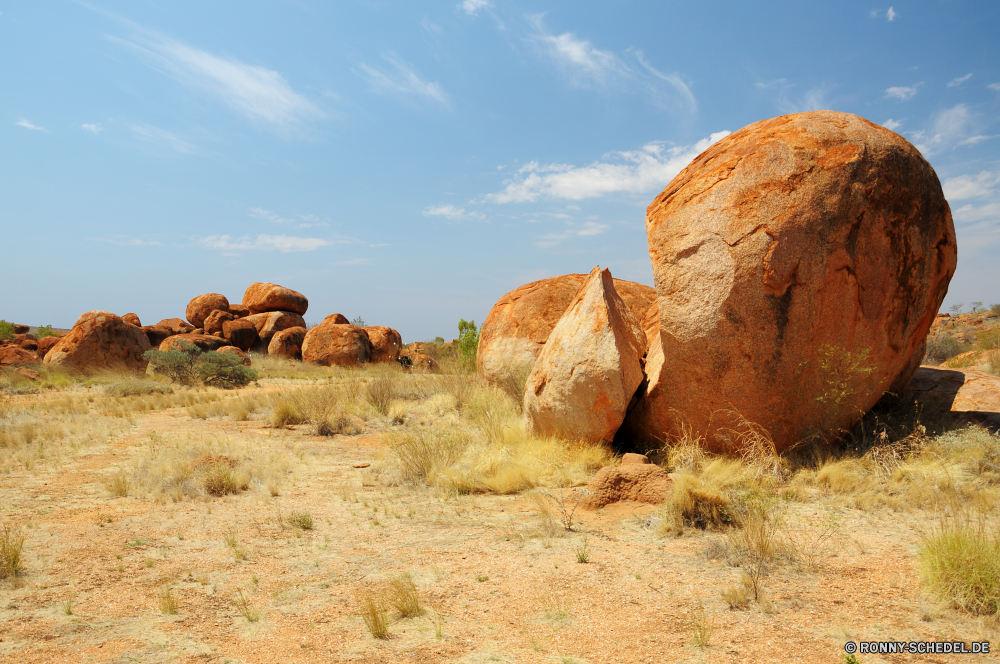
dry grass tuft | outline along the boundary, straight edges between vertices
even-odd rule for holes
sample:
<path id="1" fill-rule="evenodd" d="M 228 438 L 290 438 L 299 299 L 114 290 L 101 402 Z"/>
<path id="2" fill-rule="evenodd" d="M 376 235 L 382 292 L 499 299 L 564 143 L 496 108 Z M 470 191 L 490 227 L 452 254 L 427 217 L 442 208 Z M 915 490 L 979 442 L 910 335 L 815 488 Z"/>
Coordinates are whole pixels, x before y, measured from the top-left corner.
<path id="1" fill-rule="evenodd" d="M 412 578 L 406 573 L 393 578 L 389 581 L 386 591 L 388 604 L 399 613 L 400 617 L 407 618 L 423 615 L 425 611 L 421 605 L 418 590 Z"/>
<path id="2" fill-rule="evenodd" d="M 168 585 L 163 585 L 158 594 L 158 600 L 160 609 L 163 614 L 170 615 L 174 615 L 178 613 L 178 610 L 176 602 L 172 594 L 171 589 Z"/>
<path id="3" fill-rule="evenodd" d="M 122 469 L 113 474 L 104 484 L 107 491 L 116 497 L 125 497 L 129 495 L 132 489 L 132 485 L 130 475 L 126 470 Z"/>
<path id="4" fill-rule="evenodd" d="M 691 608 L 689 616 L 689 626 L 692 636 L 691 640 L 692 644 L 698 647 L 704 647 L 708 646 L 712 635 L 715 630 L 715 624 L 714 615 L 708 613 L 705 608 L 703 602 L 699 601 L 696 605 Z"/>
<path id="5" fill-rule="evenodd" d="M 285 520 L 289 526 L 303 530 L 312 530 L 314 526 L 313 517 L 307 512 L 291 512 Z"/>
<path id="6" fill-rule="evenodd" d="M 237 588 L 233 596 L 233 602 L 237 610 L 248 622 L 253 623 L 260 620 L 260 614 L 252 602 L 248 594 L 245 594 L 242 589 Z"/>
<path id="7" fill-rule="evenodd" d="M 378 639 L 389 639 L 388 622 L 388 607 L 385 598 L 381 592 L 368 588 L 361 588 L 356 591 L 354 598 L 358 608 L 358 612 L 372 636 Z"/>
<path id="8" fill-rule="evenodd" d="M 939 526 L 923 537 L 919 548 L 920 574 L 925 586 L 939 599 L 959 609 L 978 615 L 997 615 L 1000 611 L 1000 532 L 989 524 L 985 517 L 972 518 L 968 509 L 958 506 L 959 515 L 943 519 Z"/>
<path id="9" fill-rule="evenodd" d="M 5 524 L 0 532 L 0 579 L 15 578 L 23 572 L 22 552 L 25 538 L 19 530 Z"/>

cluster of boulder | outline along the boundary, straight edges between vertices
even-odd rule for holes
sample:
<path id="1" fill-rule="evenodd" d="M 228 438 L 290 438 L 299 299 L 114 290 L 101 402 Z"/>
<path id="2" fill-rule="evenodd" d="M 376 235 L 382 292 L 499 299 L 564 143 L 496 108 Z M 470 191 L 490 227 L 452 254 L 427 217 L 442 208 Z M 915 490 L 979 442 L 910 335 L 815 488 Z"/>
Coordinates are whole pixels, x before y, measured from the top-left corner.
<path id="1" fill-rule="evenodd" d="M 112 367 L 139 370 L 146 369 L 145 352 L 151 349 L 166 351 L 188 348 L 190 343 L 202 350 L 235 354 L 250 366 L 250 353 L 266 354 L 302 360 L 322 365 L 355 366 L 368 362 L 392 362 L 398 359 L 403 348 L 400 334 L 392 328 L 380 326 L 360 327 L 353 325 L 341 314 L 328 315 L 320 324 L 308 329 L 303 317 L 308 307 L 308 299 L 299 292 L 272 283 L 253 283 L 246 289 L 241 304 L 231 304 L 223 294 L 209 293 L 194 297 L 186 306 L 185 317 L 165 319 L 145 327 L 135 313 L 119 316 L 102 310 L 84 313 L 65 336 L 44 338 L 33 348 L 23 343 L 0 348 L 0 364 L 45 364 L 65 366 L 81 371 Z"/>
<path id="2" fill-rule="evenodd" d="M 779 452 L 806 440 L 848 430 L 888 391 L 898 391 L 910 381 L 923 358 L 926 335 L 944 298 L 958 260 L 951 212 L 935 172 L 914 146 L 896 133 L 851 114 L 822 111 L 784 116 L 752 124 L 714 144 L 674 178 L 646 210 L 646 232 L 656 289 L 612 278 L 609 271 L 596 268 L 588 275 L 566 275 L 527 284 L 501 297 L 483 325 L 477 359 L 480 374 L 493 381 L 512 363 L 534 362 L 524 391 L 525 428 L 535 433 L 591 441 L 617 440 L 640 447 L 686 434 L 716 452 L 738 449 L 763 427 Z"/>

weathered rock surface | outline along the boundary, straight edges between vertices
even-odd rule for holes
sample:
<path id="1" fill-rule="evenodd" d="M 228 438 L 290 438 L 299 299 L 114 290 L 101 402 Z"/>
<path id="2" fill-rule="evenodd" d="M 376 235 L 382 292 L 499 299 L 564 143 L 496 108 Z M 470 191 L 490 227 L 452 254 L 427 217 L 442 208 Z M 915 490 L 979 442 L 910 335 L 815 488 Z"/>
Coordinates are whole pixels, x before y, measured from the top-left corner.
<path id="1" fill-rule="evenodd" d="M 35 339 L 31 338 L 26 338 L 19 344 L 22 349 L 34 352 L 38 350 L 38 343 Z M 32 335 L 27 335 L 25 336 L 29 337 Z"/>
<path id="2" fill-rule="evenodd" d="M 204 333 L 216 336 L 224 335 L 224 323 L 238 319 L 237 317 L 227 310 L 215 310 L 205 317 L 203 324 Z"/>
<path id="3" fill-rule="evenodd" d="M 159 348 L 160 351 L 181 350 L 186 350 L 188 344 L 192 344 L 198 347 L 203 352 L 215 351 L 227 344 L 226 340 L 210 335 L 191 333 L 176 335 L 169 337 L 162 342 Z"/>
<path id="4" fill-rule="evenodd" d="M 229 301 L 224 295 L 216 293 L 210 293 L 197 296 L 190 301 L 187 306 L 185 312 L 186 319 L 196 328 L 202 328 L 204 319 L 215 310 L 228 311 L 229 305 Z"/>
<path id="5" fill-rule="evenodd" d="M 16 345 L 0 346 L 0 366 L 10 366 L 35 365 L 39 363 L 39 359 L 36 353 Z"/>
<path id="6" fill-rule="evenodd" d="M 44 363 L 48 365 L 61 366 L 85 372 L 109 368 L 142 371 L 146 370 L 147 362 L 142 355 L 151 348 L 148 339 L 141 329 L 127 323 L 115 314 L 104 311 L 90 311 L 81 316 L 67 335 L 63 337 L 45 354 Z"/>
<path id="7" fill-rule="evenodd" d="M 336 314 L 331 314 L 325 317 L 322 322 L 330 324 L 351 324 L 347 317 L 339 313 L 334 313 Z"/>
<path id="8" fill-rule="evenodd" d="M 625 500 L 654 504 L 662 503 L 672 489 L 672 482 L 668 473 L 657 465 L 650 464 L 646 456 L 635 454 L 626 454 L 620 466 L 606 466 L 599 470 L 586 488 L 590 494 L 582 506 L 588 509 L 599 509 L 609 504 Z"/>
<path id="9" fill-rule="evenodd" d="M 244 366 L 251 366 L 252 363 L 249 355 L 239 348 L 235 346 L 224 346 L 217 349 L 217 353 L 231 354 L 241 358 Z"/>
<path id="10" fill-rule="evenodd" d="M 223 336 L 230 344 L 244 351 L 248 351 L 258 343 L 259 337 L 256 326 L 253 321 L 248 320 L 248 318 L 240 318 L 232 321 L 227 321 L 223 323 Z"/>
<path id="11" fill-rule="evenodd" d="M 184 334 L 192 332 L 197 326 L 194 326 L 179 318 L 173 318 L 169 319 L 164 319 L 155 324 L 153 327 L 157 327 L 169 330 L 171 334 Z"/>
<path id="12" fill-rule="evenodd" d="M 12 324 L 14 333 L 17 334 L 27 334 L 30 330 L 30 326 L 21 324 Z"/>
<path id="13" fill-rule="evenodd" d="M 308 306 L 308 301 L 306 297 L 298 292 L 275 284 L 258 282 L 250 285 L 245 291 L 242 304 L 248 308 L 251 314 L 257 314 L 267 312 L 292 312 L 301 316 L 306 313 Z"/>
<path id="14" fill-rule="evenodd" d="M 62 338 L 58 336 L 47 336 L 38 341 L 37 353 L 40 359 L 44 357 L 53 346 Z"/>
<path id="15" fill-rule="evenodd" d="M 122 320 L 131 325 L 142 328 L 141 322 L 137 314 L 133 313 L 126 313 L 122 318 Z"/>
<path id="16" fill-rule="evenodd" d="M 249 316 L 250 314 L 249 308 L 246 307 L 241 304 L 234 304 L 230 303 L 228 311 L 233 314 L 235 318 L 243 318 Z"/>
<path id="17" fill-rule="evenodd" d="M 647 343 L 647 350 L 656 342 L 659 335 L 660 322 L 658 305 L 655 301 L 647 310 L 644 316 L 641 320 L 644 333 Z"/>
<path id="18" fill-rule="evenodd" d="M 363 328 L 366 332 L 373 346 L 373 351 L 370 362 L 393 362 L 398 358 L 402 347 L 402 340 L 399 332 L 391 328 L 383 326 L 369 326 Z"/>
<path id="19" fill-rule="evenodd" d="M 919 367 L 902 396 L 908 401 L 916 398 L 922 405 L 922 417 L 937 418 L 950 414 L 954 425 L 979 424 L 995 432 L 1000 432 L 1000 377 L 975 369 L 942 369 L 944 368 Z"/>
<path id="20" fill-rule="evenodd" d="M 145 326 L 139 329 L 142 330 L 150 344 L 151 348 L 158 348 L 165 339 L 178 333 L 167 327 L 157 325 L 153 326 Z"/>
<path id="21" fill-rule="evenodd" d="M 295 359 L 302 359 L 302 345 L 307 331 L 305 327 L 292 327 L 275 333 L 272 337 L 267 349 L 268 355 L 280 356 Z"/>
<path id="22" fill-rule="evenodd" d="M 477 368 L 480 375 L 490 381 L 495 381 L 513 365 L 533 362 L 542 349 L 553 329 L 587 278 L 585 274 L 570 274 L 545 279 L 524 285 L 506 294 L 494 305 L 482 326 L 477 354 Z M 614 283 L 616 291 L 638 320 L 642 321 L 648 309 L 656 300 L 655 290 L 649 286 L 615 278 Z"/>
<path id="23" fill-rule="evenodd" d="M 372 345 L 364 329 L 348 324 L 329 323 L 325 321 L 307 331 L 302 346 L 302 357 L 304 361 L 323 365 L 356 366 L 370 360 L 373 351 Z"/>
<path id="24" fill-rule="evenodd" d="M 438 362 L 430 355 L 423 353 L 413 353 L 409 355 L 410 361 L 410 368 L 416 371 L 425 372 L 431 372 L 436 371 L 439 367 Z"/>
<path id="25" fill-rule="evenodd" d="M 623 420 L 630 400 L 643 379 L 642 358 L 646 347 L 645 338 L 639 321 L 617 292 L 609 270 L 596 267 L 590 274 L 553 330 L 535 363 L 526 383 L 524 397 L 525 428 L 530 434 L 594 442 L 611 441 Z"/>
<path id="26" fill-rule="evenodd" d="M 255 326 L 260 340 L 259 345 L 264 353 L 274 334 L 282 330 L 294 327 L 307 327 L 304 319 L 298 314 L 286 311 L 272 312 L 253 314 L 242 320 L 251 321 Z"/>
<path id="27" fill-rule="evenodd" d="M 827 435 L 850 427 L 895 382 L 904 382 L 946 292 L 956 265 L 956 243 L 951 214 L 934 170 L 910 143 L 891 131 L 850 114 L 820 111 L 780 117 L 750 125 L 713 145 L 685 168 L 647 208 L 646 227 L 659 304 L 662 364 L 654 381 L 647 358 L 648 389 L 628 416 L 625 429 L 634 436 L 661 440 L 688 424 L 710 449 L 725 450 L 736 444 L 727 432 L 739 428 L 742 418 L 768 430 L 779 451 L 815 435 Z M 845 387 L 833 395 L 831 384 Z"/>

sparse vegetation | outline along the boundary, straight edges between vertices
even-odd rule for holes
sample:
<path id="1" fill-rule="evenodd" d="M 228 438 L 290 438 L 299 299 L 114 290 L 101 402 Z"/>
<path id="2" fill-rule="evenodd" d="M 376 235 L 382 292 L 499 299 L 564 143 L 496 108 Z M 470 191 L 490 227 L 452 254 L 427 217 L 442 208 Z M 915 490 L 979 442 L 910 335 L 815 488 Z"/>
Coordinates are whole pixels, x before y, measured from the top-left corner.
<path id="1" fill-rule="evenodd" d="M 394 577 L 388 582 L 387 595 L 388 604 L 403 618 L 409 618 L 423 615 L 424 610 L 421 604 L 418 590 L 412 578 L 406 574 Z"/>
<path id="2" fill-rule="evenodd" d="M 13 341 L 15 334 L 13 324 L 9 323 L 2 319 L 0 319 L 0 340 L 9 341 Z"/>
<path id="3" fill-rule="evenodd" d="M 978 615 L 996 615 L 1000 610 L 1000 533 L 985 515 L 972 516 L 970 508 L 956 504 L 951 517 L 942 517 L 941 523 L 922 538 L 919 551 L 921 577 L 927 588 L 939 599 L 959 609 Z"/>
<path id="4" fill-rule="evenodd" d="M 25 539 L 21 531 L 6 524 L 0 529 L 0 579 L 14 578 L 20 575 L 23 571 L 22 552 Z"/>
<path id="5" fill-rule="evenodd" d="M 355 594 L 358 613 L 362 618 L 370 634 L 377 639 L 385 639 L 389 638 L 388 623 L 388 607 L 383 594 L 369 588 L 360 588 Z"/>
<path id="6" fill-rule="evenodd" d="M 177 605 L 169 585 L 163 585 L 158 592 L 158 601 L 161 612 L 166 615 L 174 615 L 178 613 Z"/>
<path id="7" fill-rule="evenodd" d="M 183 340 L 181 350 L 150 350 L 145 352 L 144 357 L 148 362 L 154 374 L 165 376 L 174 382 L 187 385 L 199 382 L 205 385 L 229 389 L 240 387 L 258 379 L 258 372 L 254 368 L 244 366 L 242 358 L 231 354 L 212 352 L 204 353 L 192 343 Z"/>
<path id="8" fill-rule="evenodd" d="M 703 602 L 699 601 L 696 605 L 691 608 L 689 616 L 689 622 L 691 634 L 691 640 L 692 644 L 698 647 L 703 647 L 708 646 L 711 638 L 715 630 L 715 625 L 714 616 L 709 613 L 705 608 Z"/>
<path id="9" fill-rule="evenodd" d="M 475 370 L 479 338 L 479 330 L 474 321 L 466 321 L 462 318 L 458 324 L 459 335 L 457 340 L 458 358 L 458 362 L 459 368 L 470 372 Z"/>
<path id="10" fill-rule="evenodd" d="M 313 517 L 307 512 L 300 512 L 296 511 L 289 514 L 285 522 L 290 526 L 302 530 L 312 530 L 314 526 Z"/>
<path id="11" fill-rule="evenodd" d="M 250 623 L 257 623 L 260 619 L 260 614 L 254 605 L 249 595 L 241 588 L 237 588 L 234 593 L 232 599 L 233 603 L 240 615 Z"/>

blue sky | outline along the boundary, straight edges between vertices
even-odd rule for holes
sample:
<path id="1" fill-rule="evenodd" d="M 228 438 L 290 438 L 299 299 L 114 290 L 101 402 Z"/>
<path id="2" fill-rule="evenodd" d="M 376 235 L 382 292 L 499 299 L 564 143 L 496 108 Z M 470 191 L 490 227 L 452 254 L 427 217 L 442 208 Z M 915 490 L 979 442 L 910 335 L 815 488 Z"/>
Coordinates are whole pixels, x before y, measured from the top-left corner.
<path id="1" fill-rule="evenodd" d="M 852 112 L 900 132 L 917 145 L 937 170 L 953 210 L 959 241 L 959 267 L 945 304 L 1000 301 L 1000 3 L 949 1 L 892 4 L 852 2 L 591 2 L 472 0 L 441 2 L 74 2 L 0 2 L 0 203 L 4 272 L 0 319 L 68 327 L 85 310 L 135 311 L 145 323 L 182 314 L 190 297 L 217 291 L 238 302 L 249 282 L 271 281 L 299 290 L 310 299 L 309 322 L 335 312 L 400 329 L 405 341 L 456 336 L 458 318 L 482 320 L 500 295 L 531 280 L 605 265 L 617 277 L 653 283 L 643 223 L 645 206 L 710 141 L 760 119 L 821 108 Z"/>

